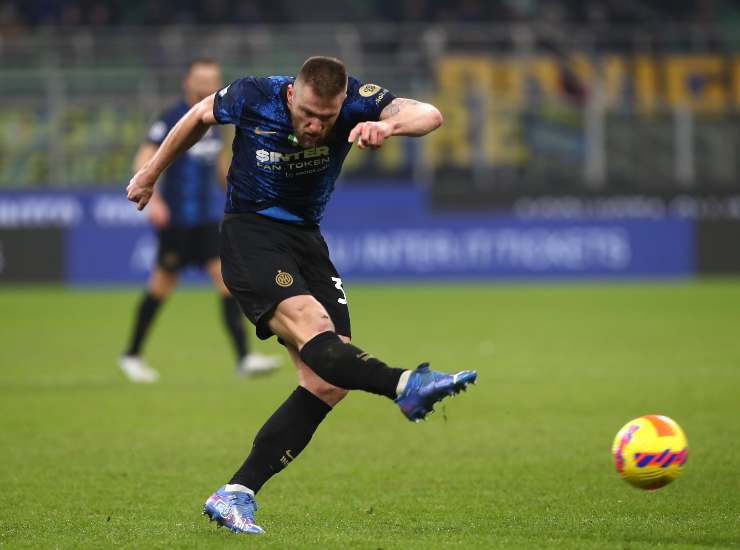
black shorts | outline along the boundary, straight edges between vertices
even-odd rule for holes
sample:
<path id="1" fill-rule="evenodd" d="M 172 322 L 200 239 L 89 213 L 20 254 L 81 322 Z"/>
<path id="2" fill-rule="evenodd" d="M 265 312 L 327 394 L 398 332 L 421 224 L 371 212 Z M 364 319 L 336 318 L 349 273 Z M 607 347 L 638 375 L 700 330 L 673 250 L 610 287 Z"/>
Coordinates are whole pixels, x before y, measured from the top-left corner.
<path id="1" fill-rule="evenodd" d="M 257 214 L 226 214 L 221 227 L 221 257 L 223 278 L 231 294 L 236 298 L 245 314 L 256 327 L 257 336 L 263 340 L 273 336 L 268 323 L 277 305 L 285 299 L 299 295 L 311 295 L 319 301 L 327 311 L 338 334 L 351 337 L 349 311 L 341 279 L 330 259 L 328 248 L 319 230 L 276 220 Z"/>
<path id="2" fill-rule="evenodd" d="M 172 226 L 158 230 L 159 245 L 157 256 L 157 265 L 162 269 L 168 272 L 176 272 L 189 265 L 202 267 L 211 260 L 219 258 L 219 229 L 217 223 L 209 223 L 191 227 Z"/>

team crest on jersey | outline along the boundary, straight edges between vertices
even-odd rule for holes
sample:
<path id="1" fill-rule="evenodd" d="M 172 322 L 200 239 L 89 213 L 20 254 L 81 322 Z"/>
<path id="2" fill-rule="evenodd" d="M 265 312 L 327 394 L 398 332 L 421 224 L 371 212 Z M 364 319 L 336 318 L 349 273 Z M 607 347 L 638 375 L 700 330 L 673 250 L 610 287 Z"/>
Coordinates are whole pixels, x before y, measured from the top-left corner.
<path id="1" fill-rule="evenodd" d="M 279 270 L 275 278 L 275 282 L 280 286 L 285 288 L 289 287 L 293 284 L 294 280 L 291 274 Z"/>
<path id="2" fill-rule="evenodd" d="M 382 88 L 378 85 L 370 83 L 361 86 L 359 90 L 359 94 L 363 97 L 370 97 L 378 93 Z"/>

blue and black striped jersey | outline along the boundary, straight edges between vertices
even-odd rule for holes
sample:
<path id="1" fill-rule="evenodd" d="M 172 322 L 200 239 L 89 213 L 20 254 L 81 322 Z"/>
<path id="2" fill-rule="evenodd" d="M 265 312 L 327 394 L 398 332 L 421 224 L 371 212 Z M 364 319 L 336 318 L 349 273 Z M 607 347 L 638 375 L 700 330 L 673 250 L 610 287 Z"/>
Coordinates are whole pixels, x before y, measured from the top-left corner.
<path id="1" fill-rule="evenodd" d="M 394 97 L 389 91 L 375 84 L 364 84 L 351 76 L 348 81 L 347 97 L 328 139 L 321 145 L 308 149 L 297 146 L 286 101 L 286 88 L 295 78 L 282 76 L 248 77 L 234 81 L 215 95 L 214 116 L 219 123 L 236 125 L 232 164 L 229 172 L 226 209 L 226 213 L 257 212 L 280 219 L 301 223 L 319 224 L 345 158 L 352 146 L 347 141 L 350 132 L 360 121 L 378 121 L 381 112 Z"/>

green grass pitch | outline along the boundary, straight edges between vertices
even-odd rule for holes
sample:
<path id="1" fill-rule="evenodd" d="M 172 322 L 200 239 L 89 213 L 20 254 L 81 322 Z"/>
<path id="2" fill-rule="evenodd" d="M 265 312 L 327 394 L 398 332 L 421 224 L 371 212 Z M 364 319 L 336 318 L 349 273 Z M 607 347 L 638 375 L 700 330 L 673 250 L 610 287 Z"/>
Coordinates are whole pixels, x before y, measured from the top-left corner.
<path id="1" fill-rule="evenodd" d="M 295 374 L 289 365 L 268 379 L 237 379 L 215 296 L 207 288 L 177 292 L 159 315 L 146 351 L 148 360 L 163 376 L 156 386 L 129 385 L 117 371 L 116 358 L 127 335 L 139 290 L 72 291 L 55 288 L 3 288 L 0 294 L 0 547 L 58 548 L 349 548 L 366 549 L 495 548 L 711 549 L 740 547 L 740 280 L 669 283 L 369 287 L 348 285 L 356 344 L 394 365 L 412 367 L 426 358 L 441 370 L 477 368 L 480 382 L 421 424 L 409 423 L 386 399 L 353 392 L 326 420 L 305 452 L 260 492 L 258 518 L 268 534 L 247 539 L 216 528 L 200 515 L 203 500 L 240 465 L 258 427 L 295 386 Z M 617 478 L 609 448 L 616 431 L 630 418 L 653 412 L 677 419 L 687 433 L 691 453 L 683 478 L 658 492 L 641 492 Z M 274 340 L 257 344 L 261 351 L 283 353 Z"/>

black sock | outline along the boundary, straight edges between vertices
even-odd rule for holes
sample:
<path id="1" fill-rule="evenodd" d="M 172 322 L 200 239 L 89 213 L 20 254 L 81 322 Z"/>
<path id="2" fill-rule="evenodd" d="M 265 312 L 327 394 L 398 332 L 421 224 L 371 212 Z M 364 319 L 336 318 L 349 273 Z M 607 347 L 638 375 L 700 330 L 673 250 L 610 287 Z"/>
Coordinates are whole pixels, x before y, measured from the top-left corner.
<path id="1" fill-rule="evenodd" d="M 131 355 L 135 356 L 140 354 L 142 345 L 152 321 L 162 302 L 147 291 L 141 301 L 137 311 L 134 328 L 130 344 L 125 353 L 127 355 Z"/>
<path id="2" fill-rule="evenodd" d="M 237 361 L 247 355 L 247 342 L 245 329 L 241 310 L 236 299 L 231 296 L 222 297 L 222 309 L 223 319 L 237 355 Z"/>
<path id="3" fill-rule="evenodd" d="M 301 359 L 317 374 L 326 381 L 338 387 L 350 390 L 361 390 L 395 399 L 399 379 L 404 370 L 392 368 L 381 361 L 351 344 L 344 343 L 335 332 L 325 332 L 316 336 L 304 345 L 300 352 Z"/>
<path id="4" fill-rule="evenodd" d="M 262 427 L 255 438 L 251 452 L 244 463 L 228 483 L 242 485 L 257 493 L 268 479 L 286 467 L 307 445 L 318 426 L 333 408 L 304 388 L 299 386 L 273 414 Z"/>

